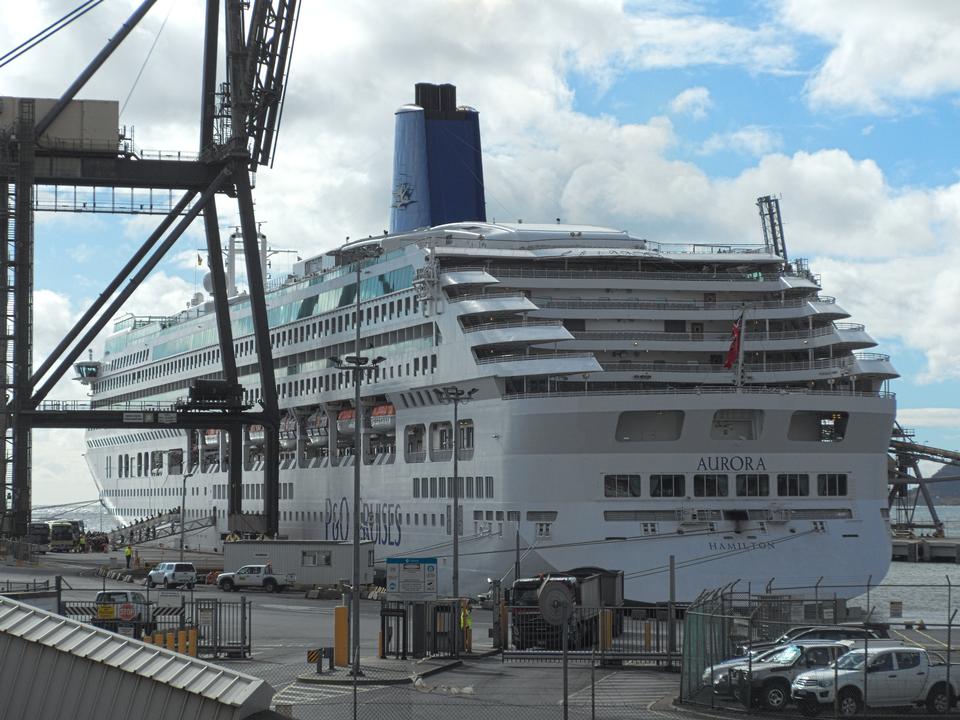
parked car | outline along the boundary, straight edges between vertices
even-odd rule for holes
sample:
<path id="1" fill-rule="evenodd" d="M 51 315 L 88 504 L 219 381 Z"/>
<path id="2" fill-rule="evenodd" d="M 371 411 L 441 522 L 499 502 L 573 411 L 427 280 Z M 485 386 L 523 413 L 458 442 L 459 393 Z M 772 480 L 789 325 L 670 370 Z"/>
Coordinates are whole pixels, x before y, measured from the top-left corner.
<path id="1" fill-rule="evenodd" d="M 151 588 L 159 584 L 168 589 L 181 586 L 192 589 L 197 581 L 196 569 L 192 563 L 174 562 L 164 562 L 156 565 L 148 574 L 146 578 L 146 585 Z"/>
<path id="2" fill-rule="evenodd" d="M 763 659 L 735 666 L 729 670 L 730 683 L 739 700 L 748 706 L 758 704 L 772 711 L 780 711 L 791 701 L 791 683 L 795 677 L 814 668 L 826 667 L 851 650 L 845 643 L 816 640 L 795 642 L 783 647 L 777 652 Z"/>
<path id="3" fill-rule="evenodd" d="M 755 642 L 739 646 L 742 654 L 752 653 L 774 647 L 803 640 L 824 640 L 831 641 L 873 639 L 887 638 L 887 634 L 882 628 L 851 625 L 831 625 L 829 626 L 802 626 L 798 628 L 792 628 L 776 640 Z"/>
<path id="4" fill-rule="evenodd" d="M 732 668 L 748 663 L 748 656 L 740 656 L 706 667 L 702 674 L 702 685 L 707 688 L 712 684 L 714 693 L 721 695 L 732 695 L 733 691 L 730 682 L 730 672 Z M 760 662 L 780 652 L 785 646 L 778 646 L 758 653 L 753 659 L 755 663 Z"/>
<path id="5" fill-rule="evenodd" d="M 854 649 L 838 660 L 835 667 L 802 673 L 793 680 L 791 694 L 805 716 L 814 716 L 822 710 L 831 710 L 836 697 L 836 706 L 840 716 L 855 716 L 866 707 L 900 707 L 914 705 L 924 705 L 929 713 L 944 714 L 956 705 L 960 670 L 955 664 L 949 666 L 920 647 L 887 647 L 874 650 Z"/>

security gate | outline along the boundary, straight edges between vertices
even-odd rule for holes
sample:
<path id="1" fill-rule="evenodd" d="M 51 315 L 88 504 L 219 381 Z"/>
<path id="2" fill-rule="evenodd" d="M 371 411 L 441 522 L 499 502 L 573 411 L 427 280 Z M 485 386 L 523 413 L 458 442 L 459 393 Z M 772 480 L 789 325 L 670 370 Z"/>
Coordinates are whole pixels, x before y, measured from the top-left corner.
<path id="1" fill-rule="evenodd" d="M 249 657 L 251 653 L 252 621 L 251 606 L 244 596 L 238 601 L 227 601 L 219 599 L 196 599 L 187 604 L 188 612 L 188 623 L 198 628 L 198 654 L 202 656 L 224 657 Z"/>

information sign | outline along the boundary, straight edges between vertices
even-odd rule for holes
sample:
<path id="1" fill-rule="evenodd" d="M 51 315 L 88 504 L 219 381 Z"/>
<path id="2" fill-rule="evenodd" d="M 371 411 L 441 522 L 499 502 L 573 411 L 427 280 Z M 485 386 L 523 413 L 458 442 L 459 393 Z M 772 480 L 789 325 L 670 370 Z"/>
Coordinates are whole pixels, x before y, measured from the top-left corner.
<path id="1" fill-rule="evenodd" d="M 431 600 L 437 599 L 437 573 L 438 565 L 436 557 L 420 557 L 416 558 L 387 558 L 387 600 L 398 601 Z"/>

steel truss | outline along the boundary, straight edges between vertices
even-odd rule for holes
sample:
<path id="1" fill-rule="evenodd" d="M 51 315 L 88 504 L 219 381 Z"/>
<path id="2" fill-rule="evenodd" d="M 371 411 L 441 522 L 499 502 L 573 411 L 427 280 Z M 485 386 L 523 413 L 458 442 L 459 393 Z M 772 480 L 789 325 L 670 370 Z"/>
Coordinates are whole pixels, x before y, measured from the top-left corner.
<path id="1" fill-rule="evenodd" d="M 266 428 L 263 529 L 275 536 L 279 522 L 279 411 L 250 176 L 263 164 L 272 164 L 299 9 L 295 0 L 224 0 L 227 84 L 218 96 L 216 85 L 220 0 L 206 0 L 198 154 L 192 158 L 180 153 L 156 158 L 135 158 L 120 145 L 112 151 L 43 143 L 38 140 L 157 1 L 145 0 L 42 118 L 36 119 L 33 100 L 21 100 L 16 133 L 0 136 L 0 334 L 0 420 L 3 424 L 3 450 L 0 459 L 0 532 L 7 536 L 25 536 L 31 513 L 31 432 L 33 428 L 185 427 L 222 429 L 231 434 L 227 523 L 232 530 L 242 515 L 242 426 L 257 423 Z M 238 382 L 216 203 L 217 195 L 227 195 L 238 203 L 262 398 L 259 412 L 238 406 L 212 412 L 186 406 L 136 413 L 108 409 L 47 409 L 46 396 L 195 219 L 203 214 L 224 380 L 234 387 Z M 34 210 L 159 214 L 164 216 L 157 227 L 36 371 L 32 371 Z M 81 202 L 57 203 L 57 188 L 86 189 L 95 196 L 98 189 L 132 200 L 89 209 Z M 133 202 L 138 192 L 164 197 L 163 204 Z M 231 115 L 227 134 L 218 125 L 218 113 L 226 108 Z M 53 192 L 53 207 L 44 204 Z"/>

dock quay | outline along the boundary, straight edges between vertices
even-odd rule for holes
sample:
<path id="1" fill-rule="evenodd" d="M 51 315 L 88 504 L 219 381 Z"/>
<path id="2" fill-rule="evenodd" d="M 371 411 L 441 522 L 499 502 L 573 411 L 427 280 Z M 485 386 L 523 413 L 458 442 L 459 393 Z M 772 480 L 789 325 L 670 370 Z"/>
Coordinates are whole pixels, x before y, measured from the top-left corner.
<path id="1" fill-rule="evenodd" d="M 921 537 L 919 538 L 894 538 L 892 542 L 892 561 L 917 562 L 960 563 L 960 539 L 945 538 Z"/>

